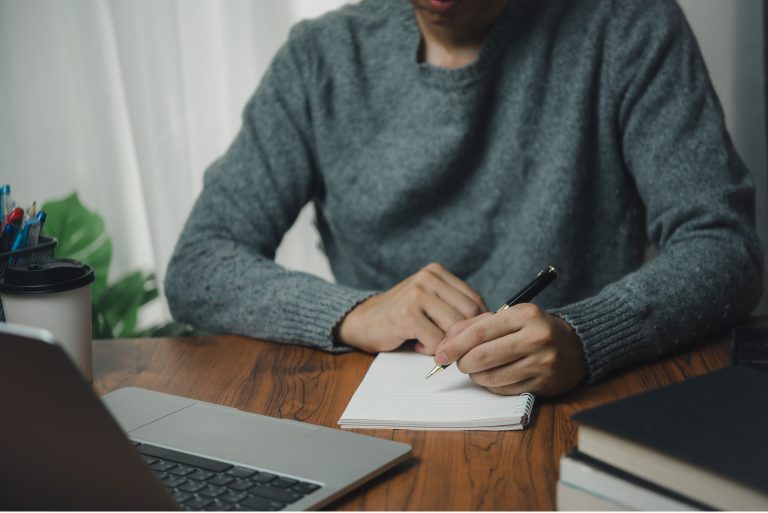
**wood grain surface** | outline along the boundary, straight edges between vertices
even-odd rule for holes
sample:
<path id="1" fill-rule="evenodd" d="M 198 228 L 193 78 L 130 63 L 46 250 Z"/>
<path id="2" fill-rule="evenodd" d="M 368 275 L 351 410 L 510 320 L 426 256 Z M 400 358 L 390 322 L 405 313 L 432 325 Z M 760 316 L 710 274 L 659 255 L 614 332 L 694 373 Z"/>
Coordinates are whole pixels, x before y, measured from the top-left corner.
<path id="1" fill-rule="evenodd" d="M 537 399 L 532 424 L 523 431 L 495 432 L 453 432 L 389 430 L 360 430 L 356 432 L 407 443 L 413 446 L 413 458 L 327 507 L 336 510 L 554 510 L 559 457 L 576 445 L 576 424 L 569 419 L 575 412 L 727 366 L 730 332 L 721 332 L 662 359 L 617 372 L 597 384 L 583 386 L 555 400 Z M 96 392 L 103 393 L 125 386 L 136 386 L 221 404 L 274 417 L 291 419 L 337 428 L 338 420 L 374 357 L 360 353 L 332 355 L 318 350 L 232 336 L 103 340 L 93 342 Z M 765 319 L 752 322 L 766 325 Z"/>

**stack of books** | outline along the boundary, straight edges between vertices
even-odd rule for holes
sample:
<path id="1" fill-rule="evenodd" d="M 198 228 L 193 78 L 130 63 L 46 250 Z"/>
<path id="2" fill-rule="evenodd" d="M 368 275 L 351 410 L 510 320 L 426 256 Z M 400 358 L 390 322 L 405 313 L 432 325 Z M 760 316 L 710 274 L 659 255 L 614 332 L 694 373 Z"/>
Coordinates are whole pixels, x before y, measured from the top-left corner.
<path id="1" fill-rule="evenodd" d="M 579 413 L 573 417 L 578 423 L 578 448 L 561 459 L 557 495 L 557 510 L 768 510 L 768 373 L 743 366 L 734 366 Z"/>

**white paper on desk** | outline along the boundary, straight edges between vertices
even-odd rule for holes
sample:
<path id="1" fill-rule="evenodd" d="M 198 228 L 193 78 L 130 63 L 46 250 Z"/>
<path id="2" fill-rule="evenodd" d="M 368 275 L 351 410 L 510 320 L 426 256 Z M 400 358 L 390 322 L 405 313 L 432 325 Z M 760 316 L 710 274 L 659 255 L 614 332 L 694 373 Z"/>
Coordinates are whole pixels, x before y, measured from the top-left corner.
<path id="1" fill-rule="evenodd" d="M 459 371 L 455 364 L 428 379 L 424 378 L 434 366 L 433 357 L 410 351 L 400 351 L 378 354 L 338 422 L 342 428 L 380 428 L 442 430 L 522 430 L 528 422 L 533 404 L 534 395 L 502 396 L 493 393 L 471 381 L 469 377 Z"/>

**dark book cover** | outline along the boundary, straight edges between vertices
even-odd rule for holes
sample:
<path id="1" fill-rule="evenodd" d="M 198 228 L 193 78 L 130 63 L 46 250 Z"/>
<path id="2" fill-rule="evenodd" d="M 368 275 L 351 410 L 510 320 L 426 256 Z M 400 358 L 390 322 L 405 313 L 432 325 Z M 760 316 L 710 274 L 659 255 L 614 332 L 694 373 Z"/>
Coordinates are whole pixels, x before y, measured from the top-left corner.
<path id="1" fill-rule="evenodd" d="M 768 493 L 768 373 L 743 366 L 733 366 L 704 375 L 578 413 L 572 418 L 581 423 L 667 454 L 672 457 L 729 478 L 753 489 Z"/>

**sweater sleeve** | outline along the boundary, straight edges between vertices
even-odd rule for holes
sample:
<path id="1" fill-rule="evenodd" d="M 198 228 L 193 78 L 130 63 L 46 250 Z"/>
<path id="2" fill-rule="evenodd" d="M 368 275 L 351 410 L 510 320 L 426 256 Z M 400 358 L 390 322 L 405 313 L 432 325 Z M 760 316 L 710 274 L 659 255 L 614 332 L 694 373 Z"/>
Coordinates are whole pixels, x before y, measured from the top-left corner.
<path id="1" fill-rule="evenodd" d="M 693 35 L 680 8 L 671 0 L 616 1 L 608 45 L 607 79 L 617 100 L 614 112 L 626 166 L 646 207 L 647 236 L 659 251 L 657 256 L 618 281 L 607 285 L 597 295 L 551 311 L 573 325 L 584 346 L 591 382 L 621 365 L 655 357 L 713 330 L 749 316 L 762 292 L 762 256 L 754 225 L 754 190 L 749 173 L 735 151 L 725 127 L 724 117 Z"/>
<path id="2" fill-rule="evenodd" d="M 173 318 L 215 333 L 231 333 L 282 342 L 315 346 L 330 351 L 347 350 L 332 339 L 332 329 L 348 311 L 372 293 L 329 283 L 309 274 L 286 270 L 273 261 L 277 247 L 305 204 L 313 199 L 319 185 L 313 154 L 313 143 L 305 78 L 310 71 L 301 23 L 292 30 L 288 41 L 277 54 L 259 86 L 244 110 L 242 128 L 227 152 L 206 170 L 203 188 L 182 231 L 169 264 L 165 282 L 166 293 Z"/>

